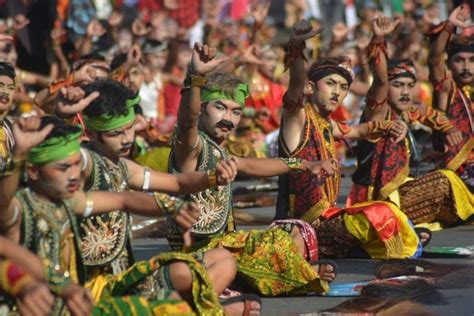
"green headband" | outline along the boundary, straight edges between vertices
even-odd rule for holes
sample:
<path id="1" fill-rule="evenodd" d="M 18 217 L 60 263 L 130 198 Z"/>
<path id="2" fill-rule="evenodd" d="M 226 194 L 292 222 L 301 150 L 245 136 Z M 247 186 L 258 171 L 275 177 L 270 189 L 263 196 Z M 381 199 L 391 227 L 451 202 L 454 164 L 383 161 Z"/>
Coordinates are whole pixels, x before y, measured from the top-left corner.
<path id="1" fill-rule="evenodd" d="M 247 84 L 239 84 L 234 91 L 232 96 L 225 93 L 217 87 L 205 88 L 201 88 L 201 98 L 202 102 L 207 102 L 217 100 L 230 100 L 235 102 L 239 104 L 243 109 L 245 106 L 245 101 L 249 94 L 249 89 Z"/>
<path id="2" fill-rule="evenodd" d="M 52 137 L 47 139 L 40 144 L 34 147 L 29 151 L 28 156 L 28 161 L 34 165 L 43 165 L 55 161 L 60 161 L 80 152 L 80 144 L 79 139 L 82 134 L 82 131 L 77 131 L 79 132 L 69 134 L 65 136 L 57 137 Z"/>
<path id="3" fill-rule="evenodd" d="M 137 95 L 135 98 L 127 100 L 126 105 L 128 109 L 127 114 L 123 115 L 115 116 L 108 114 L 103 114 L 97 117 L 89 117 L 84 114 L 84 119 L 86 127 L 91 130 L 100 132 L 104 132 L 119 128 L 128 124 L 134 121 L 136 117 L 134 107 L 136 105 L 140 103 L 140 97 Z"/>

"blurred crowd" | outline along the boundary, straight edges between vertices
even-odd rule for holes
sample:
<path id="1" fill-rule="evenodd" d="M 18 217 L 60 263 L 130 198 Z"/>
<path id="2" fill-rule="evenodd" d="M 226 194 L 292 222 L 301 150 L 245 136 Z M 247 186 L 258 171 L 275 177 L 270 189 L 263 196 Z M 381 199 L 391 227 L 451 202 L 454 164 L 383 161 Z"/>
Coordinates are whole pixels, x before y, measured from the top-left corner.
<path id="1" fill-rule="evenodd" d="M 59 0 L 2 0 L 0 4 L 0 31 L 4 37 L 0 42 L 0 60 L 8 62 L 15 66 L 19 82 L 13 112 L 34 110 L 48 112 L 47 93 L 41 90 L 49 87 L 51 93 L 51 84 L 74 74 L 76 83 L 81 80 L 85 83 L 111 75 L 139 94 L 141 99 L 139 112 L 143 120 L 139 156 L 152 146 L 166 145 L 167 140 L 175 125 L 180 98 L 180 91 L 191 56 L 193 43 L 198 42 L 217 47 L 219 53 L 232 57 L 232 62 L 225 65 L 226 71 L 231 71 L 249 85 L 250 95 L 246 103 L 245 115 L 235 133 L 229 137 L 227 147 L 235 155 L 247 157 L 277 156 L 277 141 L 282 99 L 289 83 L 284 63 L 285 46 L 293 24 L 300 19 L 309 19 L 315 27 L 321 26 L 325 29 L 321 35 L 306 42 L 305 55 L 309 65 L 318 58 L 343 54 L 350 57 L 356 78 L 344 103 L 333 115 L 350 122 L 357 122 L 362 111 L 362 105 L 371 83 L 371 75 L 364 52 L 371 39 L 371 21 L 381 14 L 401 19 L 400 26 L 390 36 L 388 43 L 389 58 L 414 60 L 418 76 L 415 101 L 429 106 L 431 102 L 432 88 L 428 81 L 427 57 L 428 53 L 428 39 L 422 35 L 429 27 L 446 19 L 448 12 L 463 1 L 425 0 L 369 1 L 355 0 L 294 0 L 280 1 L 258 0 Z M 162 170 L 167 162 L 157 164 L 156 157 L 142 160 Z M 346 146 L 340 146 L 342 155 L 346 150 Z M 473 28 L 464 31 L 468 36 Z"/>

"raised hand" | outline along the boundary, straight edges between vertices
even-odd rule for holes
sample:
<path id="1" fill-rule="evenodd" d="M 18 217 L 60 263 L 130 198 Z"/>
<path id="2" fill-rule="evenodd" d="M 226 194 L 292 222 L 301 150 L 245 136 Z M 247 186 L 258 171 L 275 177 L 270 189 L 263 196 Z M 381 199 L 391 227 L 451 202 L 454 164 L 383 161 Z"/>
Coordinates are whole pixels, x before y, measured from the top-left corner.
<path id="1" fill-rule="evenodd" d="M 93 306 L 93 299 L 89 291 L 81 286 L 73 283 L 68 285 L 62 289 L 59 295 L 65 303 L 71 315 L 76 316 L 86 316 L 91 315 L 92 310 Z"/>
<path id="2" fill-rule="evenodd" d="M 85 94 L 80 87 L 64 87 L 60 89 L 59 98 L 56 107 L 57 114 L 66 116 L 75 114 L 80 112 L 83 110 L 94 100 L 101 94 L 97 91 L 90 94 L 84 98 Z"/>
<path id="3" fill-rule="evenodd" d="M 147 27 L 147 25 L 142 21 L 138 19 L 136 19 L 132 24 L 132 32 L 135 36 L 140 37 L 142 37 L 146 35 L 151 32 L 151 28 Z"/>
<path id="4" fill-rule="evenodd" d="M 395 143 L 397 143 L 404 139 L 405 139 L 406 135 L 408 131 L 408 127 L 406 123 L 402 120 L 398 120 L 394 122 L 394 123 L 390 128 L 388 132 L 390 136 L 394 139 Z"/>
<path id="5" fill-rule="evenodd" d="M 49 124 L 40 130 L 41 118 L 37 116 L 32 116 L 27 118 L 20 118 L 14 122 L 12 130 L 15 141 L 15 156 L 23 159 L 31 148 L 41 143 L 53 129 L 53 125 Z"/>
<path id="6" fill-rule="evenodd" d="M 309 21 L 305 20 L 301 20 L 294 25 L 291 37 L 290 38 L 290 44 L 296 46 L 301 46 L 307 40 L 321 33 L 323 29 L 322 28 L 318 28 L 314 30 L 312 25 Z"/>
<path id="7" fill-rule="evenodd" d="M 400 20 L 393 20 L 390 18 L 383 16 L 374 19 L 374 20 L 372 24 L 373 33 L 377 36 L 383 37 L 393 32 L 400 22 Z"/>
<path id="8" fill-rule="evenodd" d="M 349 28 L 342 22 L 337 22 L 332 29 L 332 31 L 333 37 L 336 42 L 340 42 L 346 39 L 348 34 L 349 34 Z"/>
<path id="9" fill-rule="evenodd" d="M 255 45 L 251 45 L 245 49 L 241 52 L 239 54 L 234 60 L 237 63 L 250 64 L 257 65 L 261 65 L 264 63 L 256 56 L 258 55 L 258 51 Z"/>
<path id="10" fill-rule="evenodd" d="M 195 43 L 193 50 L 191 64 L 191 72 L 195 74 L 204 75 L 213 71 L 220 65 L 225 62 L 229 60 L 229 57 L 225 57 L 215 58 L 216 52 L 216 48 L 212 48 L 206 45 L 198 44 L 200 43 Z"/>
<path id="11" fill-rule="evenodd" d="M 463 4 L 462 4 L 452 11 L 450 15 L 449 16 L 448 21 L 454 25 L 461 28 L 468 28 L 473 26 L 474 25 L 470 19 L 471 14 L 469 5 Z"/>
<path id="12" fill-rule="evenodd" d="M 46 316 L 51 314 L 52 308 L 54 302 L 54 298 L 49 289 L 46 285 L 40 282 L 36 281 L 32 281 L 27 283 L 20 291 L 18 295 L 17 302 L 18 308 L 21 315 L 26 316 Z"/>
<path id="13" fill-rule="evenodd" d="M 122 23 L 123 19 L 123 15 L 121 12 L 117 11 L 113 11 L 108 20 L 109 23 L 112 28 L 116 28 L 117 27 Z"/>
<path id="14" fill-rule="evenodd" d="M 250 7 L 250 12 L 255 21 L 255 24 L 260 25 L 262 25 L 268 15 L 269 7 L 270 9 L 271 1 L 269 0 L 258 0 L 251 4 Z"/>
<path id="15" fill-rule="evenodd" d="M 138 44 L 134 44 L 129 51 L 127 55 L 127 63 L 131 64 L 129 65 L 134 65 L 139 63 L 142 57 L 142 52 L 140 47 Z"/>
<path id="16" fill-rule="evenodd" d="M 216 167 L 216 169 L 217 185 L 221 186 L 230 184 L 235 178 L 237 174 L 237 160 L 235 157 L 231 157 L 231 159 L 227 160 L 223 160 L 218 163 Z"/>
<path id="17" fill-rule="evenodd" d="M 87 34 L 89 37 L 93 37 L 94 36 L 99 37 L 105 34 L 106 30 L 98 20 L 92 20 L 88 25 L 86 30 Z"/>

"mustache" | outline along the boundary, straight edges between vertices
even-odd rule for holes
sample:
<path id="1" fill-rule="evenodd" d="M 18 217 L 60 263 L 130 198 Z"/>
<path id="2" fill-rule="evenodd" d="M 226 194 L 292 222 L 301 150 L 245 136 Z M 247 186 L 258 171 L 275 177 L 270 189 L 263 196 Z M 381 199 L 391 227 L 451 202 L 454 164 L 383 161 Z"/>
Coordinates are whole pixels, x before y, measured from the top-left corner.
<path id="1" fill-rule="evenodd" d="M 410 101 L 410 98 L 407 96 L 403 96 L 398 100 L 401 101 Z"/>
<path id="2" fill-rule="evenodd" d="M 472 73 L 468 70 L 463 71 L 460 75 L 463 76 L 472 76 Z"/>
<path id="3" fill-rule="evenodd" d="M 68 186 L 75 185 L 79 185 L 80 183 L 79 179 L 71 179 L 73 180 L 68 180 L 67 186 L 68 184 Z"/>
<path id="4" fill-rule="evenodd" d="M 231 130 L 235 128 L 235 125 L 231 122 L 226 120 L 222 120 L 216 124 L 219 127 L 223 127 Z"/>
<path id="5" fill-rule="evenodd" d="M 334 95 L 329 99 L 331 100 L 338 101 L 338 96 Z"/>
<path id="6" fill-rule="evenodd" d="M 133 143 L 128 143 L 124 145 L 123 144 L 122 149 L 126 149 L 124 148 L 129 149 L 133 146 Z"/>

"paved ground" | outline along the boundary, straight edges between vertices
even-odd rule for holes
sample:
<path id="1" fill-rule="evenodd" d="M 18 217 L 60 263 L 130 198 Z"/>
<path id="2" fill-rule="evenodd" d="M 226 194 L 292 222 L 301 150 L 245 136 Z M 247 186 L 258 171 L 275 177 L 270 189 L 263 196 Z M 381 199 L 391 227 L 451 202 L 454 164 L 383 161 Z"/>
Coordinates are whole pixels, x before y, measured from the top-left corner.
<path id="1" fill-rule="evenodd" d="M 312 296 L 301 297 L 267 298 L 263 300 L 262 315 L 288 315 L 311 314 L 334 306 L 345 300 L 344 298 L 331 298 Z M 441 305 L 430 305 L 429 308 L 438 315 L 474 315 L 474 283 L 473 288 L 463 289 L 453 289 L 441 291 L 448 303 Z M 375 260 L 357 260 L 348 259 L 344 260 L 337 260 L 339 273 L 335 283 L 353 282 L 369 280 L 373 278 L 372 270 Z M 430 245 L 435 246 L 469 246 L 474 244 L 474 224 L 445 230 L 434 233 Z M 165 239 L 138 239 L 134 241 L 137 259 L 145 259 L 158 252 L 167 250 Z M 250 214 L 256 216 L 264 221 L 269 223 L 272 219 L 274 214 L 274 207 L 245 210 Z M 467 263 L 474 264 L 474 257 L 460 259 L 429 259 L 438 262 Z M 344 202 L 350 183 L 346 177 L 342 182 L 342 191 L 340 203 Z M 236 187 L 256 182 L 236 182 Z M 240 226 L 239 227 L 247 230 L 250 226 Z M 264 225 L 251 227 L 253 228 L 260 227 L 264 229 Z"/>

